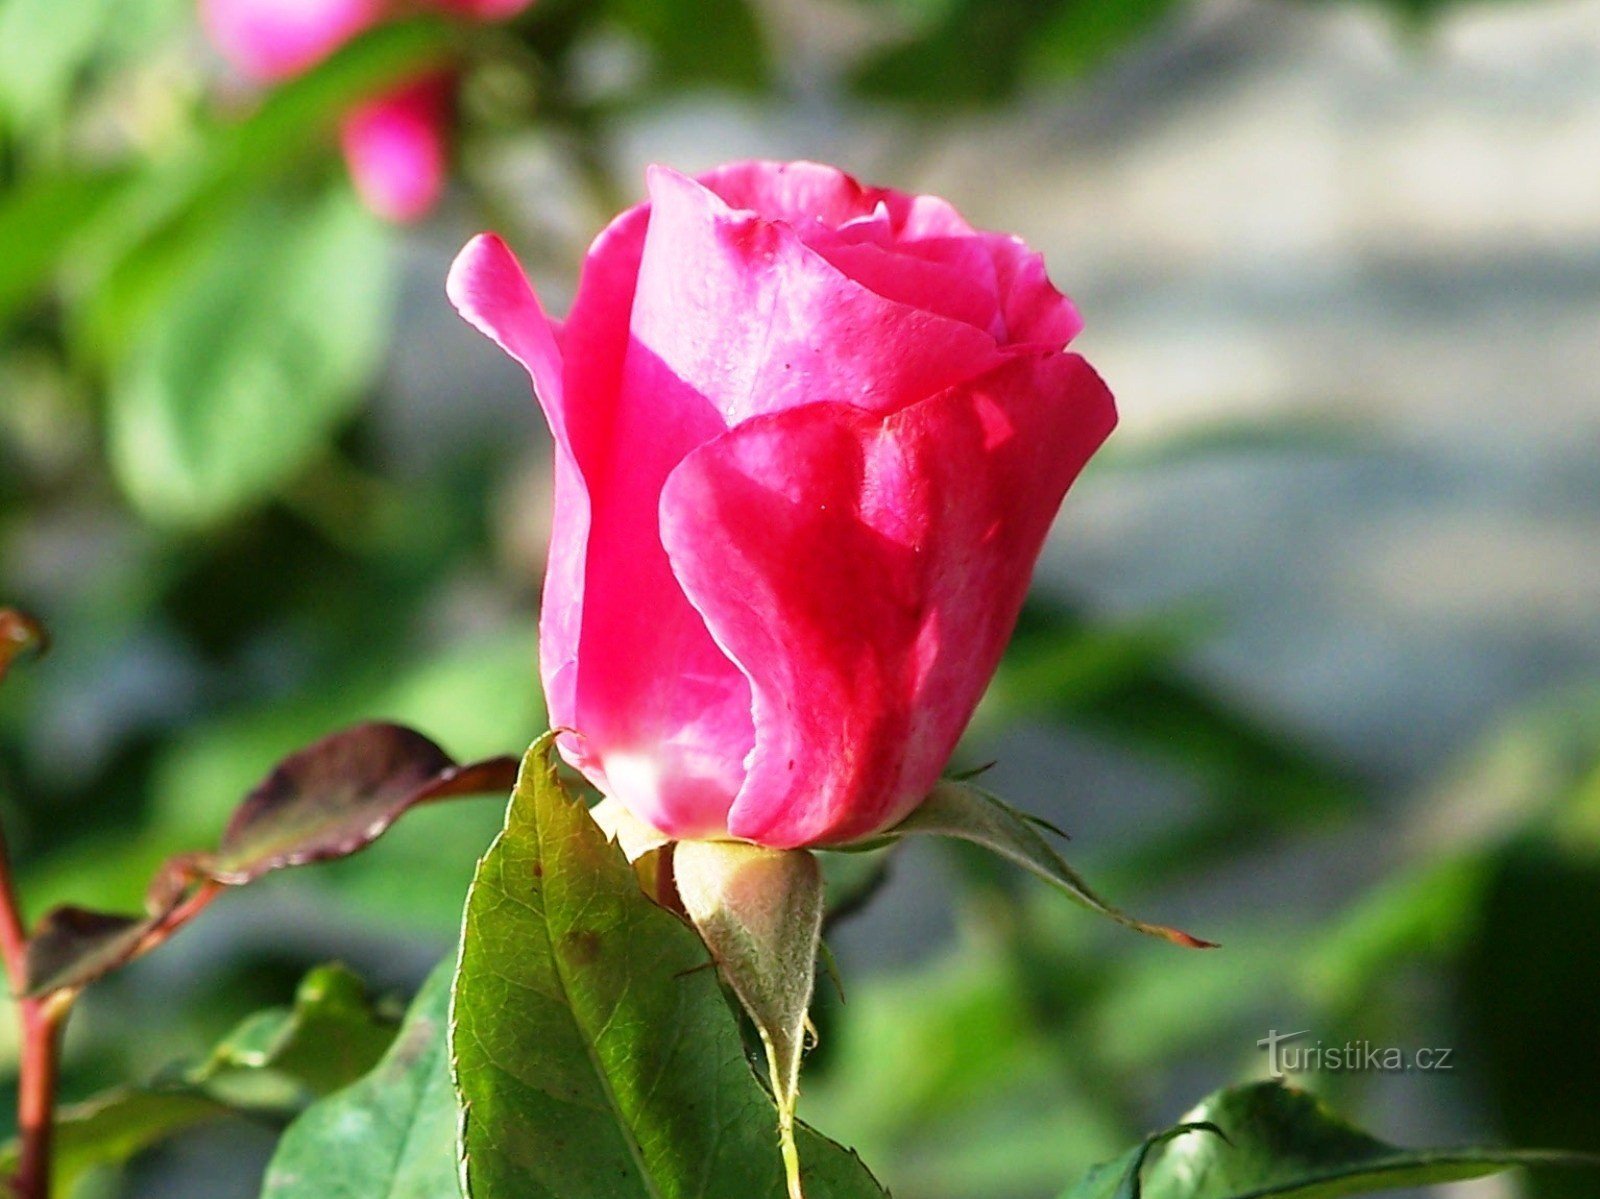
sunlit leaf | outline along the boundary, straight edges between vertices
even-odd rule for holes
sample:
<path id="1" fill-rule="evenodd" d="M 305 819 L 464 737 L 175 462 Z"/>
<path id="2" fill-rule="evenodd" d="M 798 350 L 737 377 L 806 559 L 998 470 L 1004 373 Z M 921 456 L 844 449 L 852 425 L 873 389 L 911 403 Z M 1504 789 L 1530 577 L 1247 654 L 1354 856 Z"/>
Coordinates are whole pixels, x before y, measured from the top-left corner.
<path id="1" fill-rule="evenodd" d="M 475 1199 L 603 1194 L 619 1199 L 775 1199 L 784 1194 L 774 1103 L 750 1069 L 735 1018 L 724 1000 L 704 944 L 685 923 L 644 896 L 625 857 L 555 778 L 547 738 L 528 756 L 502 834 L 481 864 L 466 910 L 452 1034 L 457 1086 L 466 1115 L 463 1134 L 469 1194 Z M 810 1199 L 882 1199 L 883 1192 L 855 1156 L 802 1126 L 798 1143 Z"/>
<path id="2" fill-rule="evenodd" d="M 1141 1144 L 1115 1160 L 1092 1167 L 1080 1184 L 1065 1199 L 1109 1195 L 1109 1199 L 1144 1199 L 1143 1172 L 1150 1153 L 1178 1138 L 1198 1133 L 1221 1135 L 1216 1126 L 1208 1123 L 1184 1123 L 1147 1137 Z"/>
<path id="3" fill-rule="evenodd" d="M 53 279 L 69 246 L 126 183 L 126 172 L 56 172 L 30 179 L 0 197 L 0 243 L 6 250 L 0 257 L 0 328 Z"/>
<path id="4" fill-rule="evenodd" d="M 176 290 L 200 270 L 204 256 L 216 250 L 217 226 L 306 159 L 332 153 L 335 126 L 351 105 L 382 90 L 386 85 L 448 60 L 457 51 L 458 27 L 431 16 L 384 23 L 353 39 L 314 68 L 265 92 L 259 104 L 242 119 L 233 114 L 217 115 L 171 153 L 149 164 L 100 222 L 73 264 L 78 304 L 74 322 L 84 344 L 113 359 L 126 350 L 129 338 L 169 305 Z"/>

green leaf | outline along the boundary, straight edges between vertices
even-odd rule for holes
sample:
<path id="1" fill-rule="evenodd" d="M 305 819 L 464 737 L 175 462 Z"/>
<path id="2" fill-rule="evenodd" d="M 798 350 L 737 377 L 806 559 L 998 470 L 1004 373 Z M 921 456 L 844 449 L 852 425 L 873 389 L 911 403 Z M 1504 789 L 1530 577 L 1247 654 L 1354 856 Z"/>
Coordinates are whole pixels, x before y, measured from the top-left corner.
<path id="1" fill-rule="evenodd" d="M 1096 67 L 1178 6 L 1175 0 L 952 0 L 908 39 L 872 55 L 855 70 L 854 88 L 870 97 L 938 108 L 993 104 L 1010 98 L 1026 83 L 1038 77 L 1076 77 Z"/>
<path id="2" fill-rule="evenodd" d="M 1109 1188 L 1112 1199 L 1144 1199 L 1143 1173 L 1146 1162 L 1153 1151 L 1173 1140 L 1198 1132 L 1220 1135 L 1220 1131 L 1215 1125 L 1203 1123 L 1185 1123 L 1149 1136 L 1138 1146 L 1112 1161 L 1094 1166 L 1066 1199 L 1076 1199 L 1081 1195 L 1086 1199 L 1106 1194 Z"/>
<path id="3" fill-rule="evenodd" d="M 373 1072 L 350 1087 L 308 1108 L 287 1130 L 267 1170 L 262 1199 L 451 1199 L 458 1195 L 456 1147 L 457 1108 L 449 1071 L 447 1030 L 453 958 L 437 967 L 412 1005 L 392 1046 Z"/>
<path id="4" fill-rule="evenodd" d="M 1213 944 L 1179 930 L 1136 919 L 1104 902 L 1043 836 L 1037 823 L 990 794 L 968 783 L 944 779 L 913 813 L 884 836 L 893 840 L 909 835 L 933 835 L 961 839 L 993 851 L 1059 888 L 1077 903 L 1131 929 L 1190 948 L 1212 948 Z"/>
<path id="5" fill-rule="evenodd" d="M 377 1011 L 362 981 L 344 966 L 332 963 L 309 972 L 300 984 L 292 1007 L 259 1012 L 241 1022 L 188 1079 L 231 1107 L 245 1110 L 299 1108 L 312 1098 L 324 1096 L 369 1072 L 396 1038 L 396 1021 Z"/>
<path id="6" fill-rule="evenodd" d="M 392 292 L 388 235 L 345 188 L 305 204 L 258 203 L 241 211 L 207 257 L 150 321 L 115 372 L 109 397 L 110 455 L 120 482 L 133 501 L 149 516 L 172 523 L 201 524 L 217 521 L 270 494 L 326 442 L 359 402 L 362 389 L 379 360 Z"/>
<path id="7" fill-rule="evenodd" d="M 67 1196 L 89 1170 L 122 1163 L 152 1145 L 189 1128 L 235 1113 L 291 1112 L 368 1072 L 395 1036 L 395 1024 L 374 1011 L 359 980 L 336 964 L 312 970 L 298 988 L 293 1007 L 259 1013 L 243 1022 L 200 1063 L 175 1066 L 145 1085 L 120 1087 L 59 1110 L 55 1138 L 55 1189 Z M 0 1149 L 0 1177 L 15 1169 L 18 1148 L 14 1140 Z"/>
<path id="8" fill-rule="evenodd" d="M 59 116 L 78 76 L 105 35 L 113 0 L 79 0 L 65 5 L 58 0 L 4 0 L 0 5 L 0 111 L 15 127 L 28 128 Z"/>
<path id="9" fill-rule="evenodd" d="M 173 295 L 195 274 L 226 216 L 245 207 L 269 184 L 311 159 L 331 154 L 336 123 L 353 104 L 453 56 L 461 31 L 452 23 L 432 16 L 386 23 L 352 40 L 315 68 L 270 90 L 256 109 L 243 120 L 218 116 L 172 153 L 147 166 L 74 255 L 75 330 L 88 345 L 113 360 L 127 352 L 130 331 L 138 334 L 173 301 Z"/>
<path id="10" fill-rule="evenodd" d="M 1529 833 L 1486 861 L 1483 882 L 1473 908 L 1451 914 L 1463 929 L 1450 993 L 1458 996 L 1465 1027 L 1462 1054 L 1472 1062 L 1500 1134 L 1519 1143 L 1550 1144 L 1600 1153 L 1600 1130 L 1594 1117 L 1600 1106 L 1600 1029 L 1591 1015 L 1600 1007 L 1600 958 L 1583 947 L 1600 914 L 1600 855 L 1595 846 L 1546 833 Z M 1530 1199 L 1587 1199 L 1599 1191 L 1594 1178 L 1551 1172 L 1531 1180 L 1522 1193 Z M 1599 774 L 1588 785 L 1589 812 L 1600 811 Z"/>
<path id="11" fill-rule="evenodd" d="M 661 88 L 709 85 L 748 90 L 760 89 L 769 81 L 770 69 L 762 31 L 749 0 L 607 0 L 606 11 L 611 20 L 639 39 L 650 52 L 654 69 L 652 83 Z"/>
<path id="12" fill-rule="evenodd" d="M 0 199 L 0 245 L 7 247 L 0 259 L 0 327 L 50 281 L 74 240 L 105 208 L 127 181 L 127 175 L 116 172 L 73 172 L 38 176 L 17 186 Z"/>
<path id="13" fill-rule="evenodd" d="M 451 1043 L 464 1118 L 467 1189 L 473 1199 L 538 1199 L 542 1196 L 605 1195 L 613 1199 L 775 1199 L 784 1194 L 784 1174 L 774 1130 L 777 1110 L 745 1058 L 738 1024 L 720 990 L 705 945 L 683 921 L 644 896 L 624 855 L 556 780 L 547 737 L 528 754 L 502 834 L 482 861 L 467 901 Z M 797 1140 L 809 1199 L 882 1199 L 883 1191 L 855 1156 L 801 1125 Z"/>
<path id="14" fill-rule="evenodd" d="M 1142 1199 L 1323 1199 L 1477 1178 L 1520 1165 L 1597 1165 L 1600 1159 L 1561 1153 L 1474 1148 L 1423 1150 L 1403 1149 L 1377 1139 L 1345 1122 L 1313 1095 L 1277 1082 L 1265 1082 L 1219 1091 L 1186 1115 L 1185 1123 L 1212 1125 L 1222 1136 L 1188 1136 L 1151 1146 L 1143 1174 Z M 1125 1199 L 1126 1168 L 1095 1167 L 1064 1199 Z"/>

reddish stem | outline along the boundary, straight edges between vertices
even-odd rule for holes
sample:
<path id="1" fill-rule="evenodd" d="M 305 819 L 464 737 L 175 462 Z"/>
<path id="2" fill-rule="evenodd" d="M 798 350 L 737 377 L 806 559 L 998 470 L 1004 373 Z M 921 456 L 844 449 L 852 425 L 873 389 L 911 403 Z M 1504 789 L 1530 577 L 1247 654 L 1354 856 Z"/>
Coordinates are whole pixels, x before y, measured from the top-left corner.
<path id="1" fill-rule="evenodd" d="M 49 1199 L 51 1188 L 51 1153 L 60 1035 L 71 1001 L 70 995 L 64 994 L 17 1000 L 21 1040 L 17 1121 L 20 1149 L 18 1169 L 9 1183 L 13 1199 Z M 20 995 L 25 988 L 27 939 L 24 921 L 11 874 L 10 857 L 3 833 L 0 829 L 0 951 L 13 994 Z"/>
<path id="2" fill-rule="evenodd" d="M 21 1022 L 23 1033 L 17 1119 L 20 1144 L 19 1165 L 11 1186 L 16 1199 L 48 1199 L 51 1192 L 52 1149 L 60 1034 L 70 1004 L 51 997 L 21 1000 Z"/>

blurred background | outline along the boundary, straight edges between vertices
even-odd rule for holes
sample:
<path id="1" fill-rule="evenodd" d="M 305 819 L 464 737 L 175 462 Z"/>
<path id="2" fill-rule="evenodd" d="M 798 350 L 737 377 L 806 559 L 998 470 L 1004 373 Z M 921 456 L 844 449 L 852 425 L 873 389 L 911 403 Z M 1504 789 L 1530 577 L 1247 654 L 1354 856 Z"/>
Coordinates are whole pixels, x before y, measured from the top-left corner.
<path id="1" fill-rule="evenodd" d="M 375 30 L 300 78 L 267 89 L 244 82 L 208 45 L 189 0 L 0 0 L 0 599 L 43 617 L 57 647 L 0 691 L 0 803 L 31 913 L 65 900 L 132 911 L 164 856 L 211 842 L 237 800 L 279 756 L 342 724 L 374 716 L 411 722 L 461 757 L 519 750 L 543 727 L 533 650 L 550 447 L 519 370 L 451 313 L 442 286 L 452 254 L 480 228 L 501 231 L 563 312 L 588 238 L 639 191 L 650 160 L 694 170 L 737 156 L 819 157 L 877 183 L 944 194 L 977 224 L 1022 233 L 1087 316 L 1081 347 L 1119 395 L 1123 427 L 1067 500 L 1018 638 L 962 754 L 1000 795 L 1071 830 L 1070 858 L 1116 903 L 1225 943 L 1201 955 L 1122 933 L 990 861 L 929 844 L 839 875 L 841 898 L 877 893 L 829 932 L 848 991 L 825 999 L 806 1097 L 809 1119 L 858 1149 L 900 1199 L 1043 1199 L 1221 1084 L 1265 1075 L 1267 1033 L 1455 1051 L 1449 1073 L 1309 1073 L 1299 1078 L 1392 1140 L 1600 1148 L 1600 733 L 1600 2 L 1202 0 L 540 0 L 512 23 L 443 31 L 427 22 Z M 90 992 L 68 1044 L 67 1098 L 192 1059 L 255 1007 L 287 1003 L 308 967 L 342 959 L 378 993 L 407 994 L 453 942 L 466 883 L 502 812 L 487 799 L 417 812 L 364 855 L 232 893 L 167 948 Z M 368 215 L 347 183 L 333 132 L 341 111 L 447 43 L 461 70 L 451 186 L 431 217 L 402 227 Z M 89 1176 L 82 1195 L 252 1197 L 274 1134 L 270 1119 L 212 1123 Z M 1588 1195 L 1591 1179 L 1524 1175 L 1455 1188 L 1473 1199 Z"/>

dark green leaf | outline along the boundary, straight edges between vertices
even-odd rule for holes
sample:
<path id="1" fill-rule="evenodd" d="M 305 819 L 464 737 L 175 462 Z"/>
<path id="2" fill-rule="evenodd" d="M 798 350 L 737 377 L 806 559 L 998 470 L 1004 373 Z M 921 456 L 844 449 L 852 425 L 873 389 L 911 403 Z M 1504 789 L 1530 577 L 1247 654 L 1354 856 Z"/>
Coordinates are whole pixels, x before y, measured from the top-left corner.
<path id="1" fill-rule="evenodd" d="M 372 1074 L 307 1109 L 287 1130 L 267 1171 L 262 1199 L 453 1199 L 458 1195 L 456 1147 L 457 1108 L 449 1072 L 447 1027 L 453 959 L 439 965 L 416 998 L 394 1043 Z"/>
<path id="2" fill-rule="evenodd" d="M 996 103 L 1010 98 L 1025 83 L 1040 77 L 1073 77 L 1094 68 L 1177 6 L 1178 0 L 959 0 L 940 6 L 935 19 L 914 32 L 910 38 L 870 57 L 855 73 L 855 89 L 872 97 L 933 107 Z"/>
<path id="3" fill-rule="evenodd" d="M 527 756 L 503 833 L 481 864 L 467 903 L 452 1036 L 457 1085 L 463 1106 L 468 1189 L 474 1199 L 537 1199 L 541 1196 L 606 1195 L 616 1199 L 777 1199 L 785 1193 L 773 1102 L 745 1059 L 739 1027 L 721 993 L 705 947 L 686 923 L 644 897 L 627 860 L 555 777 L 547 738 Z M 813 1199 L 882 1199 L 883 1192 L 855 1156 L 802 1126 L 798 1140 L 807 1194 Z"/>
<path id="4" fill-rule="evenodd" d="M 1476 1178 L 1521 1165 L 1597 1165 L 1600 1161 L 1573 1154 L 1476 1148 L 1425 1150 L 1402 1149 L 1377 1139 L 1345 1122 L 1313 1095 L 1274 1081 L 1223 1090 L 1205 1100 L 1186 1117 L 1186 1122 L 1213 1125 L 1223 1136 L 1187 1136 L 1152 1148 L 1144 1168 L 1142 1199 L 1325 1199 Z M 1098 1167 L 1063 1199 L 1122 1199 L 1126 1170 Z"/>
<path id="5" fill-rule="evenodd" d="M 652 82 L 659 86 L 711 85 L 747 89 L 761 88 L 768 80 L 769 68 L 762 32 L 748 0 L 609 0 L 605 8 L 613 21 L 639 39 L 651 54 L 654 69 Z"/>
<path id="6" fill-rule="evenodd" d="M 1460 995 L 1467 1039 L 1461 1051 L 1477 1067 L 1500 1134 L 1521 1143 L 1554 1144 L 1600 1153 L 1600 1029 L 1592 1015 L 1600 1006 L 1600 958 L 1586 948 L 1600 915 L 1600 855 L 1594 845 L 1544 835 L 1526 837 L 1488 858 L 1474 906 L 1450 914 L 1461 926 L 1455 993 Z M 1587 1199 L 1600 1191 L 1594 1177 L 1549 1172 L 1532 1179 L 1524 1190 L 1529 1199 Z M 1600 804 L 1600 776 L 1587 783 L 1590 820 Z"/>

